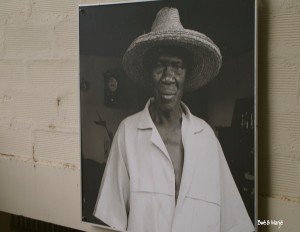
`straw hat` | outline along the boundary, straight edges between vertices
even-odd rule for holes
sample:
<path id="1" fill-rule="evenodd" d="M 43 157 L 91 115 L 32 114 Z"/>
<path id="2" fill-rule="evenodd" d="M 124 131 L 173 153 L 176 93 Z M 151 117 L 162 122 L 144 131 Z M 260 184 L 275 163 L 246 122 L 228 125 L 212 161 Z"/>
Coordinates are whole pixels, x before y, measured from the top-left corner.
<path id="1" fill-rule="evenodd" d="M 134 40 L 125 53 L 123 57 L 123 67 L 129 78 L 143 85 L 147 85 L 148 82 L 144 79 L 147 77 L 144 66 L 144 58 L 149 49 L 161 46 L 173 46 L 183 48 L 190 52 L 192 61 L 191 69 L 185 83 L 185 92 L 191 91 L 203 86 L 213 79 L 218 74 L 222 61 L 222 57 L 218 47 L 205 35 L 196 31 L 183 28 L 183 27 L 180 21 L 178 10 L 175 8 L 163 7 L 157 14 L 152 26 L 151 32 L 140 36 Z"/>

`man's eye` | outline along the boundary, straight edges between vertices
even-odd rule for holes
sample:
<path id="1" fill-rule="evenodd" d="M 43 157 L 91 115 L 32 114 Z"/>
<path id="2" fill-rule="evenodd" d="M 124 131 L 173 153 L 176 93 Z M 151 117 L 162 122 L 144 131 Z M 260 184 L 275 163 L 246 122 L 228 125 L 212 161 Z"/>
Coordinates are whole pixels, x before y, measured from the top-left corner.
<path id="1" fill-rule="evenodd" d="M 180 70 L 184 69 L 184 65 L 182 64 L 175 64 L 173 67 L 178 70 Z"/>
<path id="2" fill-rule="evenodd" d="M 154 68 L 159 69 L 163 68 L 163 64 L 161 62 L 157 62 L 154 66 Z"/>

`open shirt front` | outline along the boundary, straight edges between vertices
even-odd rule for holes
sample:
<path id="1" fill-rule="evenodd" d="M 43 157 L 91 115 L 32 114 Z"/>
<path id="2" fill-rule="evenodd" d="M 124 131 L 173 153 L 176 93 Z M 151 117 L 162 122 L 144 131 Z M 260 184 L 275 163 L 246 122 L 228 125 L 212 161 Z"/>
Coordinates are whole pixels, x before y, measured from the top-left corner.
<path id="1" fill-rule="evenodd" d="M 245 232 L 255 231 L 230 172 L 219 143 L 212 129 L 202 120 L 192 115 L 187 107 L 182 103 L 184 111 L 182 118 L 182 140 L 184 148 L 184 163 L 180 189 L 176 205 L 175 204 L 175 178 L 174 169 L 169 154 L 152 120 L 148 110 L 150 99 L 144 110 L 127 118 L 121 122 L 114 138 L 102 181 L 97 203 L 95 209 L 94 215 L 113 228 L 121 231 L 142 232 Z"/>

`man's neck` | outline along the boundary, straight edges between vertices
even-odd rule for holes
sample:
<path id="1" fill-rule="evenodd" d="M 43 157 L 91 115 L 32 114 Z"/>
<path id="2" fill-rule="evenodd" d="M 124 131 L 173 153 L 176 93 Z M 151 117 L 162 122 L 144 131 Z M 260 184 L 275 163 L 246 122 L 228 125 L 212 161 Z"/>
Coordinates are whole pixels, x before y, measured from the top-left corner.
<path id="1" fill-rule="evenodd" d="M 180 103 L 177 105 L 171 110 L 167 111 L 163 111 L 158 105 L 155 101 L 154 101 L 150 103 L 149 109 L 150 115 L 155 125 L 174 126 L 179 124 L 177 123 L 181 124 L 182 114 L 182 108 Z"/>

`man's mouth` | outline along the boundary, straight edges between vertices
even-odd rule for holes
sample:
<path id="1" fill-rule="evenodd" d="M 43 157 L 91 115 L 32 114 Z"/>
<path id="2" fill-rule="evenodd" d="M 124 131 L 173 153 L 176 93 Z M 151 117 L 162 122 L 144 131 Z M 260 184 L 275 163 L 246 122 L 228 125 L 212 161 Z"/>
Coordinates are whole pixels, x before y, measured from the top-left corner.
<path id="1" fill-rule="evenodd" d="M 163 84 L 159 86 L 159 95 L 160 95 L 162 100 L 168 101 L 172 99 L 176 94 L 177 93 L 177 89 L 176 85 L 172 84 L 168 85 Z"/>
<path id="2" fill-rule="evenodd" d="M 170 100 L 176 95 L 174 94 L 161 94 L 162 99 L 166 100 Z"/>
<path id="3" fill-rule="evenodd" d="M 160 93 L 163 95 L 174 95 L 177 91 L 177 87 L 174 85 L 161 85 L 159 88 Z"/>

